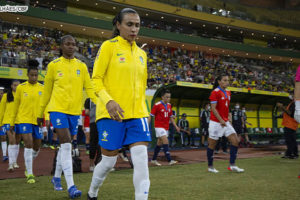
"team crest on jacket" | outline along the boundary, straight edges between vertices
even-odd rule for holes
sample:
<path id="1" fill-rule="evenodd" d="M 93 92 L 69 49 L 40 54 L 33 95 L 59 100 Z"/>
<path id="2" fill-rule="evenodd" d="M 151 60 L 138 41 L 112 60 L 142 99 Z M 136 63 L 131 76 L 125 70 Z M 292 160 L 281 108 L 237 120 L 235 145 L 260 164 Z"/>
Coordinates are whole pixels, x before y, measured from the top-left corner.
<path id="1" fill-rule="evenodd" d="M 39 93 L 40 97 L 42 95 L 42 91 L 39 91 L 38 95 Z"/>
<path id="2" fill-rule="evenodd" d="M 57 71 L 58 76 L 61 77 L 63 76 L 63 73 L 61 71 Z"/>
<path id="3" fill-rule="evenodd" d="M 77 69 L 76 73 L 79 78 L 80 75 L 80 71 L 81 70 Z"/>
<path id="4" fill-rule="evenodd" d="M 102 133 L 103 137 L 102 141 L 108 141 L 107 138 L 108 134 L 107 131 L 105 131 Z"/>
<path id="5" fill-rule="evenodd" d="M 120 57 L 119 59 L 119 63 L 125 63 L 125 57 Z"/>
<path id="6" fill-rule="evenodd" d="M 139 58 L 142 65 L 144 65 L 143 57 L 141 55 Z"/>

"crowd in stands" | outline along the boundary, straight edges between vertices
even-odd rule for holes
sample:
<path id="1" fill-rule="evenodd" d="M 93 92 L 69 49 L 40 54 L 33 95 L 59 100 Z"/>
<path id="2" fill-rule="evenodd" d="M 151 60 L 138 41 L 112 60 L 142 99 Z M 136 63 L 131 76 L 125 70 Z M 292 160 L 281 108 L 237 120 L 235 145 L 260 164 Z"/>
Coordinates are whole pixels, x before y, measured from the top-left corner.
<path id="1" fill-rule="evenodd" d="M 229 73 L 232 86 L 253 89 L 281 92 L 290 92 L 293 88 L 293 84 L 292 79 L 294 71 L 289 63 L 275 63 L 270 61 L 258 60 L 252 60 L 243 58 L 231 57 L 216 55 L 199 51 L 190 51 L 179 48 L 168 48 L 161 46 L 147 46 L 143 49 L 148 53 L 148 88 L 155 88 L 178 81 L 183 81 L 207 84 L 212 84 L 218 74 L 225 72 Z M 59 39 L 64 33 L 54 30 L 41 29 L 32 27 L 8 26 L 1 26 L 0 48 L 2 49 L 1 58 L 1 66 L 21 67 L 26 67 L 26 61 L 29 59 L 36 59 L 40 64 L 40 69 L 46 69 L 48 63 L 60 56 L 59 47 Z M 101 43 L 100 41 L 92 41 L 82 38 L 78 38 L 78 53 L 93 62 Z M 87 66 L 92 67 L 92 64 Z"/>

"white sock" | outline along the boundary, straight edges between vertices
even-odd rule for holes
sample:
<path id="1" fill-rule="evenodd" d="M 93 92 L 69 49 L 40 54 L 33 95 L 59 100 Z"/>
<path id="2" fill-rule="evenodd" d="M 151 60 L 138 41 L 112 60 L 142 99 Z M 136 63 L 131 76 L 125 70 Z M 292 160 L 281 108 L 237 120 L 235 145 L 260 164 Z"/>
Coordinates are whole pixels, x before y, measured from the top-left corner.
<path id="1" fill-rule="evenodd" d="M 19 153 L 19 149 L 20 145 L 18 143 L 16 146 L 15 144 L 14 157 L 14 163 L 17 163 L 17 161 Z"/>
<path id="2" fill-rule="evenodd" d="M 133 180 L 135 191 L 135 200 L 147 200 L 148 198 L 149 189 L 150 185 L 149 175 L 148 164 L 148 160 L 147 147 L 144 145 L 137 145 L 139 146 L 134 146 L 130 149 L 132 161 L 134 168 Z"/>
<path id="3" fill-rule="evenodd" d="M 7 143 L 8 142 L 4 141 L 2 142 L 1 143 L 2 151 L 3 155 L 4 156 L 2 157 L 7 156 Z"/>
<path id="4" fill-rule="evenodd" d="M 62 172 L 61 157 L 61 149 L 59 149 L 57 153 L 56 161 L 56 165 L 54 177 L 59 178 L 61 178 Z"/>
<path id="5" fill-rule="evenodd" d="M 12 165 L 14 161 L 14 157 L 13 159 L 14 155 L 13 150 L 13 145 L 8 145 L 8 153 L 9 161 L 9 165 Z"/>
<path id="6" fill-rule="evenodd" d="M 108 156 L 102 155 L 102 159 L 96 166 L 94 170 L 91 184 L 88 193 L 90 197 L 97 197 L 99 188 L 103 183 L 107 175 L 114 166 L 115 166 L 117 159 L 118 156 Z"/>
<path id="7" fill-rule="evenodd" d="M 12 157 L 12 162 L 15 163 L 16 163 L 16 159 L 17 159 L 16 155 L 17 149 L 17 145 L 11 145 Z"/>
<path id="8" fill-rule="evenodd" d="M 27 174 L 33 174 L 32 169 L 32 161 L 33 161 L 32 157 L 32 153 L 33 149 L 31 148 L 24 148 L 24 156 L 25 164 L 27 172 Z"/>
<path id="9" fill-rule="evenodd" d="M 72 186 L 74 185 L 73 174 L 72 156 L 71 153 L 72 147 L 71 143 L 64 143 L 62 144 L 60 149 L 61 153 L 61 163 L 64 174 L 67 184 L 68 189 Z"/>
<path id="10" fill-rule="evenodd" d="M 33 150 L 32 153 L 33 160 L 37 157 L 40 151 L 40 149 L 37 151 Z"/>

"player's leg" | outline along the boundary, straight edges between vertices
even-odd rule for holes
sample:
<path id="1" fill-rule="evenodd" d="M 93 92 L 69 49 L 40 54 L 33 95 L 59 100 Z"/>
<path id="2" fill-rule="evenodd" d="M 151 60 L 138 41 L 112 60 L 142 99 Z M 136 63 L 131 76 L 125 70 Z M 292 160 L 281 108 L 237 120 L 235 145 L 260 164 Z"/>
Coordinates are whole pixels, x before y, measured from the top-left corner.
<path id="1" fill-rule="evenodd" d="M 40 151 L 41 146 L 42 142 L 42 140 L 44 137 L 44 135 L 42 129 L 35 125 L 31 125 L 33 126 L 32 130 L 33 128 L 32 138 L 33 136 L 33 160 L 37 157 Z"/>
<path id="2" fill-rule="evenodd" d="M 9 126 L 6 126 L 5 129 L 8 136 L 9 141 L 8 150 L 9 164 L 8 171 L 11 172 L 14 170 L 14 165 L 13 165 L 15 161 L 16 158 L 15 157 L 16 153 L 15 155 L 16 147 L 16 135 L 14 131 L 9 130 Z"/>
<path id="3" fill-rule="evenodd" d="M 160 151 L 163 144 L 161 136 L 162 136 L 162 132 L 163 132 L 162 128 L 155 128 L 155 130 L 157 141 L 156 145 L 154 149 L 154 152 L 151 162 L 152 163 L 158 166 L 161 166 L 161 164 L 157 162 L 157 157 Z"/>
<path id="4" fill-rule="evenodd" d="M 73 175 L 73 168 L 71 150 L 72 152 L 71 136 L 77 134 L 77 130 L 76 128 L 78 124 L 78 120 L 79 116 L 65 115 L 67 114 L 56 112 L 50 112 L 50 120 L 54 127 L 58 137 L 60 143 L 60 147 L 59 151 L 57 155 L 57 166 L 61 165 L 61 169 L 59 166 L 56 170 L 63 170 L 67 185 L 69 196 L 72 198 L 81 197 L 81 191 L 77 189 L 74 184 Z M 52 182 L 56 190 L 60 190 L 61 186 L 61 178 L 53 176 Z M 61 176 L 61 171 L 55 171 L 55 176 Z"/>
<path id="5" fill-rule="evenodd" d="M 90 171 L 93 171 L 95 167 L 94 161 L 95 161 L 96 154 L 97 152 L 96 153 L 98 142 L 98 134 L 96 124 L 97 123 L 93 122 L 91 123 L 90 124 L 90 150 L 89 154 L 90 164 Z"/>
<path id="6" fill-rule="evenodd" d="M 244 172 L 244 169 L 242 169 L 236 166 L 235 163 L 237 155 L 239 143 L 239 139 L 233 128 L 228 121 L 226 124 L 225 131 L 225 135 L 228 139 L 231 144 L 230 147 L 230 167 L 229 165 L 228 170 L 236 172 Z"/>
<path id="7" fill-rule="evenodd" d="M 213 122 L 215 121 L 210 121 L 209 126 L 209 133 L 208 142 L 207 153 L 208 167 L 208 171 L 214 173 L 218 173 L 218 169 L 217 171 L 213 166 L 213 160 L 214 150 L 216 147 L 218 141 L 221 136 L 222 138 L 223 133 L 223 130 L 220 124 L 221 123 Z"/>
<path id="8" fill-rule="evenodd" d="M 135 200 L 147 200 L 148 198 L 149 189 L 150 185 L 148 165 L 148 159 L 147 146 L 151 139 L 149 128 L 147 122 L 147 118 L 142 118 L 138 119 L 129 120 L 126 124 L 126 134 L 123 146 L 124 145 L 129 145 L 130 147 L 131 157 L 133 165 L 134 170 L 133 175 L 133 182 L 135 190 Z M 168 139 L 166 134 L 163 143 L 168 144 Z"/>
<path id="9" fill-rule="evenodd" d="M 101 149 L 102 155 L 102 159 L 96 166 L 94 170 L 92 179 L 88 194 L 88 199 L 94 198 L 98 196 L 98 192 L 100 187 L 103 183 L 108 174 L 112 169 L 115 165 L 117 158 L 119 150 L 122 146 L 123 141 L 125 136 L 125 122 L 119 122 L 109 119 L 102 119 L 97 122 L 97 129 L 99 133 L 99 144 L 102 148 Z"/>
<path id="10" fill-rule="evenodd" d="M 24 142 L 24 157 L 25 165 L 26 169 L 25 174 L 27 178 L 27 183 L 35 183 L 34 177 L 33 174 L 33 156 L 32 158 L 33 150 L 33 143 L 32 132 L 33 132 L 31 124 L 19 124 L 19 132 L 21 135 L 22 139 Z"/>
<path id="11" fill-rule="evenodd" d="M 85 140 L 86 146 L 86 153 L 89 154 L 90 152 L 90 127 L 84 127 Z"/>
<path id="12" fill-rule="evenodd" d="M 177 163 L 177 161 L 171 159 L 171 155 L 169 151 L 169 148 L 167 136 L 167 132 L 165 131 L 161 137 L 162 145 L 165 156 L 166 157 L 168 162 L 169 162 L 169 165 L 172 165 Z"/>
<path id="13" fill-rule="evenodd" d="M 3 130 L 1 126 L 0 129 L 1 129 L 0 132 L 0 138 L 1 142 L 2 154 L 3 159 L 1 160 L 4 162 L 8 160 L 7 151 L 7 147 L 6 134 Z"/>

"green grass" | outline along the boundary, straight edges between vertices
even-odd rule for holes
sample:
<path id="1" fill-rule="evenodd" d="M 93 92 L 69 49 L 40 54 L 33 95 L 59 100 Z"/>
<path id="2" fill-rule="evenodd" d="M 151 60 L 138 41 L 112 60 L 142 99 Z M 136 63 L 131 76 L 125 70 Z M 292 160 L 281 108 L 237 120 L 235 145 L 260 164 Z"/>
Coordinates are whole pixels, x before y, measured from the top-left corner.
<path id="1" fill-rule="evenodd" d="M 228 162 L 224 161 L 215 162 L 215 167 L 221 172 L 217 174 L 211 174 L 207 172 L 206 163 L 184 165 L 157 167 L 150 167 L 150 175 L 151 183 L 149 199 L 154 200 L 233 200 L 300 200 L 300 181 L 297 177 L 300 171 L 300 160 L 288 160 L 273 156 L 274 157 L 243 159 L 238 161 L 239 167 L 245 168 L 245 173 L 239 174 L 230 172 L 226 169 Z M 54 191 L 51 182 L 50 184 L 51 177 L 44 176 L 36 178 L 36 184 L 26 184 L 25 179 L 12 179 L 0 181 L 0 199 L 7 200 L 20 200 L 24 199 L 28 200 L 53 199 L 67 199 L 67 191 L 58 192 Z M 99 199 L 104 200 L 134 200 L 134 190 L 132 182 L 132 169 L 110 172 L 99 193 Z M 77 185 L 83 192 L 82 199 L 86 199 L 86 195 L 91 181 L 92 173 L 84 173 L 80 174 L 75 174 L 74 178 Z M 66 188 L 65 182 L 63 180 L 63 187 Z"/>

